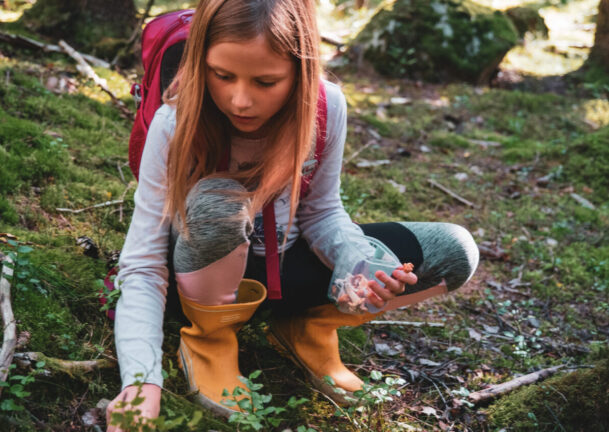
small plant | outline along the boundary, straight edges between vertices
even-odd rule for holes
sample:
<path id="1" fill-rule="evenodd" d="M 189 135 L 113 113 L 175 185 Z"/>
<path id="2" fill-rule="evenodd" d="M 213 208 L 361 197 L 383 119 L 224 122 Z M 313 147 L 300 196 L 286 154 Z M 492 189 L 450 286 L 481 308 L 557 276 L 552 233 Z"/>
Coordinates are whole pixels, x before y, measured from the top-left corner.
<path id="1" fill-rule="evenodd" d="M 48 294 L 46 289 L 43 288 L 40 280 L 36 278 L 34 266 L 30 263 L 29 254 L 34 250 L 30 246 L 19 244 L 19 242 L 12 240 L 8 240 L 8 245 L 12 248 L 7 252 L 8 257 L 12 260 L 13 264 L 8 266 L 13 268 L 13 286 L 18 290 L 24 292 L 34 288 L 41 294 L 46 296 Z"/>
<path id="2" fill-rule="evenodd" d="M 379 430 L 390 431 L 390 427 L 386 424 L 386 420 L 383 414 L 383 407 L 385 403 L 393 401 L 393 398 L 401 396 L 400 388 L 407 382 L 403 378 L 387 377 L 383 378 L 383 374 L 378 371 L 372 371 L 369 376 L 363 379 L 364 383 L 361 390 L 353 391 L 353 397 L 344 396 L 352 405 L 346 408 L 337 406 L 335 415 L 339 417 L 346 417 L 355 428 L 360 431 L 374 431 Z M 336 386 L 334 381 L 330 376 L 323 377 L 327 383 L 334 388 L 334 392 L 345 395 L 346 391 Z"/>
<path id="3" fill-rule="evenodd" d="M 2 396 L 2 400 L 0 403 L 0 411 L 11 412 L 23 411 L 26 408 L 20 403 L 32 393 L 26 390 L 26 388 L 31 383 L 35 382 L 35 376 L 42 373 L 45 365 L 45 361 L 40 361 L 36 363 L 36 368 L 26 375 L 13 375 L 9 373 L 8 381 L 0 382 L 0 389 L 3 389 Z M 15 363 L 9 366 L 9 372 L 13 371 L 16 367 Z"/>
<path id="4" fill-rule="evenodd" d="M 299 399 L 293 396 L 289 399 L 285 407 L 279 407 L 268 405 L 272 399 L 272 395 L 268 394 L 264 395 L 257 392 L 263 388 L 262 384 L 254 383 L 254 380 L 262 373 L 259 369 L 250 374 L 247 378 L 240 376 L 239 379 L 247 388 L 237 387 L 230 394 L 226 388 L 223 392 L 223 396 L 229 398 L 222 401 L 223 404 L 229 407 L 238 407 L 241 411 L 236 412 L 230 416 L 229 423 L 235 423 L 238 431 L 252 431 L 267 430 L 278 427 L 284 419 L 278 415 L 285 412 L 289 409 L 294 409 L 308 401 L 305 397 Z M 300 426 L 295 430 L 298 432 L 315 432 L 315 430 L 304 426 Z"/>

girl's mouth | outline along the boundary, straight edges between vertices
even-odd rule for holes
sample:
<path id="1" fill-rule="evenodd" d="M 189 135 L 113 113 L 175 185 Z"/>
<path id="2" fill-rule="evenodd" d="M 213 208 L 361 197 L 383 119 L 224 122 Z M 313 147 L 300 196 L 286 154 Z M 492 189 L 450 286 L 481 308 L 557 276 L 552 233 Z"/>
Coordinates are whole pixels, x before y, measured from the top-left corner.
<path id="1" fill-rule="evenodd" d="M 256 119 L 256 117 L 250 116 L 241 116 L 235 115 L 233 114 L 232 116 L 234 120 L 235 120 L 240 123 L 249 123 Z"/>

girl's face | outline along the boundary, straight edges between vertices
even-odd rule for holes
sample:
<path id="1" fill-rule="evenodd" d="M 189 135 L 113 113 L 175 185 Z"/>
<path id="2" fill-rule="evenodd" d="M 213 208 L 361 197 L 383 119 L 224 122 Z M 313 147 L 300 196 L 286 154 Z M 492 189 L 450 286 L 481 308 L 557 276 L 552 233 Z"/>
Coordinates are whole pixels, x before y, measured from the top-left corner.
<path id="1" fill-rule="evenodd" d="M 207 87 L 214 102 L 222 113 L 226 115 L 235 129 L 243 136 L 251 138 L 260 138 L 266 135 L 268 122 L 285 104 L 290 96 L 295 83 L 296 68 L 292 59 L 282 56 L 273 51 L 266 38 L 261 35 L 251 41 L 241 42 L 220 42 L 213 45 L 208 49 L 206 60 L 206 77 Z"/>

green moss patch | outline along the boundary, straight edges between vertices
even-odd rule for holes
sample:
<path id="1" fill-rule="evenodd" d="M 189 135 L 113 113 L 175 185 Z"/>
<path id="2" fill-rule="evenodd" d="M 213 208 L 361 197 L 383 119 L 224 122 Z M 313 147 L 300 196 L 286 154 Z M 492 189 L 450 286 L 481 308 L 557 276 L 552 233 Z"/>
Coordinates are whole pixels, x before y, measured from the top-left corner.
<path id="1" fill-rule="evenodd" d="M 520 431 L 534 431 L 539 432 L 560 430 L 571 431 L 605 431 L 609 422 L 609 394 L 607 390 L 609 386 L 609 361 L 605 360 L 598 363 L 591 369 L 584 369 L 551 378 L 539 384 L 532 385 L 503 398 L 488 409 L 493 426 L 498 428 L 505 427 Z"/>

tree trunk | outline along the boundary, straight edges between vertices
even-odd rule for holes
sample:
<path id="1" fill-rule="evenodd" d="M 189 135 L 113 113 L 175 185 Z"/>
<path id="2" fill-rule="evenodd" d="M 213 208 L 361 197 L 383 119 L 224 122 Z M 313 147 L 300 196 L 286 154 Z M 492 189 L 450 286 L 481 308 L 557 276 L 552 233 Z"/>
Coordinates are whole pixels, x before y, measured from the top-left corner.
<path id="1" fill-rule="evenodd" d="M 601 0 L 598 9 L 594 46 L 590 54 L 590 60 L 604 68 L 609 73 L 609 0 Z"/>
<path id="2" fill-rule="evenodd" d="M 27 27 L 35 31 L 49 36 L 55 39 L 65 39 L 73 46 L 82 51 L 102 57 L 111 58 L 116 52 L 128 39 L 137 23 L 134 0 L 38 0 L 32 8 L 24 14 L 22 19 Z"/>

